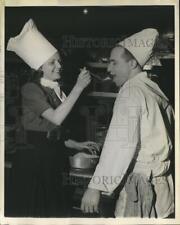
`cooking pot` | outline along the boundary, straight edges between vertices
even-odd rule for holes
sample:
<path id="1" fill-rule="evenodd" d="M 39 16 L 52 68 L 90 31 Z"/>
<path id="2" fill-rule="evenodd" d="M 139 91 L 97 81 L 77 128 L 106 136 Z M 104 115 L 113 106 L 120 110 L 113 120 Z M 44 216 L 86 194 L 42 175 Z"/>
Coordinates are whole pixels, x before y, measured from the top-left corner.
<path id="1" fill-rule="evenodd" d="M 72 168 L 79 169 L 90 169 L 95 168 L 99 160 L 99 156 L 95 155 L 92 155 L 84 153 L 78 153 L 73 156 L 70 156 L 69 159 L 70 165 Z"/>

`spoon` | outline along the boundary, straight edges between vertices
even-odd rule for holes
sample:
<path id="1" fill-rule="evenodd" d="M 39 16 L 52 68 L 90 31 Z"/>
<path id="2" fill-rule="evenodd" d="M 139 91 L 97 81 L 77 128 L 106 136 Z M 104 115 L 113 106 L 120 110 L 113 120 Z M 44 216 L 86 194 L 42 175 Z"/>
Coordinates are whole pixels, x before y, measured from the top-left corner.
<path id="1" fill-rule="evenodd" d="M 111 80 L 111 78 L 107 76 L 108 77 L 102 78 L 95 74 L 90 71 L 90 75 L 99 81 L 102 82 L 109 80 Z"/>

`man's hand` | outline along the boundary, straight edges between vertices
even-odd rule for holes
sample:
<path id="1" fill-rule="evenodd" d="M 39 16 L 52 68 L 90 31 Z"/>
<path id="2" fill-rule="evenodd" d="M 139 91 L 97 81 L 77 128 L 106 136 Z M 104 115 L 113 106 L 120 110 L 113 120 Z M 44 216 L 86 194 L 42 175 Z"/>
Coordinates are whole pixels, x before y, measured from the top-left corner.
<path id="1" fill-rule="evenodd" d="M 98 214 L 98 208 L 100 197 L 100 191 L 95 189 L 88 188 L 85 192 L 82 199 L 81 204 L 81 210 L 86 213 L 92 213 L 97 212 Z"/>

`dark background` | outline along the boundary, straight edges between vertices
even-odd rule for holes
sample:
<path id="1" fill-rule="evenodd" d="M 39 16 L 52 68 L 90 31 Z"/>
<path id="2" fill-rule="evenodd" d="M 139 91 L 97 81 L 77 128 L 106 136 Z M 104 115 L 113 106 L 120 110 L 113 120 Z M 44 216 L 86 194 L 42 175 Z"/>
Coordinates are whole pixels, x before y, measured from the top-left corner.
<path id="1" fill-rule="evenodd" d="M 63 60 L 63 72 L 62 74 L 64 91 L 68 94 L 76 81 L 80 69 L 85 65 L 87 61 L 97 61 L 102 57 L 108 57 L 111 49 L 115 43 L 123 38 L 140 31 L 140 30 L 151 27 L 158 29 L 160 36 L 160 41 L 157 47 L 157 52 L 162 53 L 164 57 L 174 53 L 174 43 L 172 39 L 170 43 L 162 37 L 169 33 L 174 34 L 174 6 L 112 6 L 104 7 L 100 6 L 66 7 L 39 7 L 5 7 L 5 49 L 9 38 L 18 35 L 27 21 L 32 18 L 40 31 L 61 53 Z M 29 67 L 13 52 L 5 51 L 5 116 L 6 123 L 17 123 L 20 117 L 21 111 L 21 101 L 20 90 L 23 84 L 27 81 L 29 74 Z M 174 57 L 168 58 L 161 58 L 162 67 L 158 67 L 154 68 L 154 72 L 158 75 L 157 81 L 161 88 L 169 98 L 172 105 L 174 106 Z M 109 45 L 101 47 L 84 45 L 83 47 L 74 46 L 70 47 L 64 47 L 65 37 L 72 36 L 76 38 L 86 38 L 90 40 L 106 38 L 111 41 L 112 46 Z M 86 98 L 86 93 L 93 90 L 93 81 L 84 93 L 78 100 L 76 105 L 80 105 L 87 104 L 88 101 L 94 104 L 94 100 Z M 116 92 L 117 90 L 110 84 L 106 88 L 99 85 L 96 91 Z M 97 73 L 106 73 L 106 69 L 102 70 L 95 69 Z M 84 12 L 85 8 L 88 12 L 86 15 Z M 75 115 L 73 113 L 73 122 Z M 36 55 L 36 50 L 33 51 Z"/>
<path id="2" fill-rule="evenodd" d="M 26 22 L 31 18 L 34 20 L 38 28 L 53 45 L 58 48 L 64 57 L 63 67 L 64 71 L 64 79 L 70 91 L 76 79 L 79 72 L 79 68 L 83 67 L 87 61 L 98 60 L 98 57 L 103 56 L 109 57 L 110 50 L 117 41 L 141 30 L 145 28 L 152 27 L 158 29 L 161 37 L 169 32 L 174 33 L 174 6 L 103 6 L 79 7 L 72 6 L 74 7 L 5 7 L 5 49 L 7 44 L 8 39 L 15 36 L 19 33 Z M 174 106 L 174 58 L 170 59 L 162 59 L 160 63 L 164 66 L 155 70 L 159 77 L 158 81 L 164 91 L 170 99 L 171 102 Z M 80 47 L 64 48 L 66 37 L 72 37 L 79 38 L 99 39 L 103 38 L 112 39 L 112 45 L 103 47 L 89 46 Z M 16 71 L 19 67 L 26 67 L 22 60 L 17 57 L 14 53 L 6 51 L 6 71 L 14 67 Z M 166 55 L 174 51 L 173 43 L 162 42 L 157 46 L 159 47 L 158 51 Z M 25 76 L 21 76 L 19 80 L 21 84 L 26 80 Z M 88 10 L 87 14 L 83 13 L 84 9 Z M 94 53 L 96 54 L 92 59 Z"/>
<path id="3" fill-rule="evenodd" d="M 70 91 L 76 80 L 80 68 L 84 66 L 87 61 L 97 61 L 102 57 L 108 57 L 112 46 L 99 47 L 92 46 L 76 47 L 69 48 L 64 47 L 64 37 L 70 35 L 79 38 L 88 38 L 91 40 L 105 38 L 112 39 L 112 45 L 116 44 L 116 41 L 129 36 L 143 29 L 152 27 L 158 29 L 160 36 L 160 40 L 157 51 L 163 55 L 161 59 L 162 67 L 158 67 L 153 70 L 158 76 L 156 80 L 162 89 L 169 98 L 172 105 L 174 106 L 174 57 L 165 57 L 174 53 L 174 40 L 169 42 L 162 37 L 169 33 L 174 34 L 174 6 L 112 6 L 104 7 L 98 6 L 72 7 L 5 7 L 5 49 L 9 38 L 18 35 L 27 21 L 32 18 L 40 31 L 61 52 L 63 59 L 63 73 L 64 87 L 67 93 Z M 7 214 L 11 203 L 10 193 L 11 169 L 13 166 L 11 162 L 14 154 L 16 154 L 16 149 L 20 148 L 20 144 L 24 144 L 26 139 L 20 122 L 21 114 L 21 88 L 28 78 L 29 68 L 23 61 L 12 52 L 5 51 L 5 162 L 5 169 L 6 174 L 5 181 L 6 210 Z M 113 100 L 105 99 L 103 103 L 101 99 L 87 98 L 87 92 L 93 91 L 93 83 L 81 96 L 78 100 L 71 114 L 73 118 L 69 118 L 69 123 L 73 126 L 72 131 L 76 140 L 87 140 L 88 134 L 86 133 L 89 128 L 85 130 L 85 122 L 82 107 L 84 106 L 90 109 L 90 113 L 89 124 L 92 123 L 90 127 L 97 127 L 103 124 L 107 127 L 110 120 L 110 111 L 112 110 Z M 93 109 L 102 104 L 102 115 L 98 121 L 93 120 Z M 115 89 L 107 87 L 106 92 L 115 92 Z M 95 69 L 97 73 L 106 73 L 105 69 L 99 71 Z M 107 112 L 103 109 L 105 101 L 107 108 Z M 83 13 L 84 9 L 88 10 L 87 14 Z M 97 91 L 102 91 L 101 86 Z"/>
<path id="4" fill-rule="evenodd" d="M 40 31 L 45 34 L 45 36 L 55 39 L 59 39 L 61 35 L 69 34 L 73 34 L 86 36 L 105 37 L 103 36 L 118 37 L 125 35 L 129 35 L 148 27 L 152 27 L 157 28 L 160 32 L 174 30 L 174 6 L 118 6 L 107 7 L 93 6 L 89 7 L 83 6 L 85 7 L 6 7 L 5 15 L 6 41 L 10 36 L 14 36 L 18 34 L 25 23 L 29 18 L 33 18 L 35 21 Z M 84 15 L 83 10 L 86 8 L 89 11 Z"/>

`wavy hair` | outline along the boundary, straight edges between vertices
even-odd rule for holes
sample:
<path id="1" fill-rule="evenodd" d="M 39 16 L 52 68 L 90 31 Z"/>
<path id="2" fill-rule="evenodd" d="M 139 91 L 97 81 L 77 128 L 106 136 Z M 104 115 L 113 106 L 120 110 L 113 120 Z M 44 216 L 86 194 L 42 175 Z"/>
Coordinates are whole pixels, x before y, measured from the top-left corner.
<path id="1" fill-rule="evenodd" d="M 31 68 L 30 71 L 29 77 L 28 78 L 28 82 L 31 82 L 40 83 L 40 80 L 43 76 L 43 71 L 39 70 L 36 70 Z"/>

